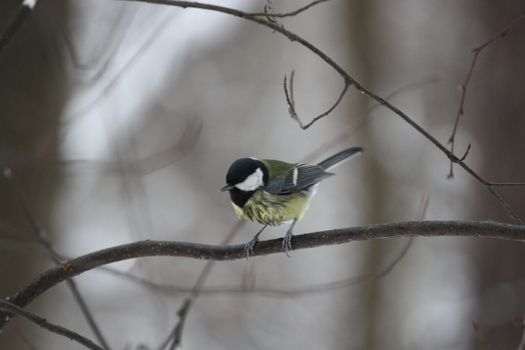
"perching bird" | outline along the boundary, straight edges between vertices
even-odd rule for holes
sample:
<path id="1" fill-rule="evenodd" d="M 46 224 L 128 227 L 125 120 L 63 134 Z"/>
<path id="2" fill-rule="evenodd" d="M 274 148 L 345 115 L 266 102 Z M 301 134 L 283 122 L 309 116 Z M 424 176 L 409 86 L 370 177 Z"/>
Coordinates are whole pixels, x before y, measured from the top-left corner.
<path id="1" fill-rule="evenodd" d="M 291 243 L 293 227 L 303 216 L 319 182 L 335 174 L 326 171 L 338 165 L 344 160 L 363 151 L 361 147 L 353 147 L 342 151 L 315 165 L 310 165 L 298 163 L 289 163 L 277 160 L 250 158 L 241 158 L 232 163 L 226 175 L 226 185 L 220 191 L 229 191 L 234 211 L 240 219 L 256 221 L 265 226 L 245 245 L 245 252 L 246 256 L 252 255 L 259 236 L 268 225 L 275 226 L 291 223 L 289 228 L 283 240 L 283 248 L 287 254 L 292 248 Z"/>

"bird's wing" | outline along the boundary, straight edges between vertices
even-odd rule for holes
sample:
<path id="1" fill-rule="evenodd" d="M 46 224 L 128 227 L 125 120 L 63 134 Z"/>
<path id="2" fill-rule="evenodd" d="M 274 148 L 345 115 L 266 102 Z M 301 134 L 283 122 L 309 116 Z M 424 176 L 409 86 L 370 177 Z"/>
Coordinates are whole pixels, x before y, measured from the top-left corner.
<path id="1" fill-rule="evenodd" d="M 278 195 L 284 195 L 298 192 L 316 184 L 325 178 L 335 174 L 326 171 L 319 165 L 296 164 L 288 170 L 288 172 L 282 177 L 270 181 L 264 188 L 267 192 Z"/>

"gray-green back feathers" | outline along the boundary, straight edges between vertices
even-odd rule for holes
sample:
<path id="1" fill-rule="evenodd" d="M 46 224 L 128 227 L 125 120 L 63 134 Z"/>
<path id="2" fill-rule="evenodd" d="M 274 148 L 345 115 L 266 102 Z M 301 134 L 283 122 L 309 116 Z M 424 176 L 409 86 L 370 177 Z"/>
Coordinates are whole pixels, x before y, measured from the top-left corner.
<path id="1" fill-rule="evenodd" d="M 362 148 L 354 147 L 342 151 L 316 165 L 299 164 L 292 164 L 274 160 L 262 160 L 268 167 L 270 171 L 270 180 L 263 189 L 272 194 L 279 195 L 283 195 L 300 192 L 300 191 L 307 190 L 324 179 L 335 174 L 325 171 L 334 167 L 351 156 L 362 152 Z"/>

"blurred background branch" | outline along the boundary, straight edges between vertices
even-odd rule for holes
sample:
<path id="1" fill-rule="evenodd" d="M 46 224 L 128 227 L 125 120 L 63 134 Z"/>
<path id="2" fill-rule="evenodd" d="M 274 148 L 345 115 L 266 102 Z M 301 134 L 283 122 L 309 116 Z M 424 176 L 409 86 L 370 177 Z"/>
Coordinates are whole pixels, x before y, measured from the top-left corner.
<path id="1" fill-rule="evenodd" d="M 77 342 L 85 346 L 86 348 L 96 350 L 102 350 L 104 349 L 83 336 L 73 331 L 61 326 L 48 322 L 46 319 L 31 313 L 13 304 L 0 299 L 0 309 L 22 317 L 27 319 L 41 327 L 51 332 L 68 338 L 73 341 Z"/>

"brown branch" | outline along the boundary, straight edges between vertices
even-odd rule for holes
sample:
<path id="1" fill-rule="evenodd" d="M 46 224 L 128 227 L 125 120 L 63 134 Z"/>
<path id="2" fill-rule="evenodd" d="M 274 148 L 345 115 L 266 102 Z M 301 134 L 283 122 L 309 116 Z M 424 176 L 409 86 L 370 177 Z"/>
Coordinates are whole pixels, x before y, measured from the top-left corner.
<path id="1" fill-rule="evenodd" d="M 157 256 L 169 256 L 222 261 L 240 259 L 245 259 L 244 245 L 219 246 L 181 242 L 145 240 L 104 249 L 66 261 L 59 266 L 51 269 L 43 273 L 25 287 L 21 289 L 8 300 L 22 308 L 47 290 L 69 278 L 76 276 L 90 270 L 112 263 L 134 258 Z M 520 242 L 525 240 L 525 226 L 490 222 L 438 221 L 415 221 L 389 224 L 372 225 L 322 231 L 294 236 L 293 243 L 294 250 L 346 243 L 355 241 L 401 237 L 421 236 L 425 237 L 446 236 L 458 236 L 465 237 L 472 236 L 511 240 Z M 259 256 L 283 252 L 282 238 L 258 242 L 254 250 L 254 256 Z M 0 315 L 0 330 L 12 318 L 12 314 Z"/>
<path id="2" fill-rule="evenodd" d="M 410 237 L 398 256 L 389 264 L 381 270 L 375 273 L 369 273 L 351 277 L 340 280 L 327 283 L 315 284 L 295 288 L 281 289 L 250 286 L 244 285 L 240 287 L 224 286 L 217 286 L 199 290 L 200 294 L 246 293 L 263 295 L 271 297 L 285 297 L 283 298 L 297 297 L 331 291 L 343 288 L 347 288 L 364 283 L 377 281 L 390 273 L 405 257 L 413 242 L 414 237 Z M 131 278 L 136 278 L 135 281 L 147 286 L 163 292 L 180 292 L 184 289 L 175 286 L 163 285 L 157 284 L 132 275 Z M 424 194 L 421 198 L 416 217 L 417 220 L 423 220 L 426 214 L 428 207 L 430 198 L 428 194 Z M 120 277 L 128 277 L 126 273 L 114 270 Z"/>
<path id="3" fill-rule="evenodd" d="M 309 285 L 296 288 L 279 289 L 281 288 L 256 287 L 253 283 L 248 285 L 244 283 L 240 286 L 234 285 L 215 286 L 206 288 L 198 288 L 198 295 L 216 295 L 240 293 L 282 298 L 296 297 L 315 293 L 326 292 L 342 288 L 346 288 L 372 280 L 374 281 L 387 275 L 405 256 L 412 243 L 413 237 L 411 237 L 405 246 L 394 260 L 382 270 L 376 273 L 369 273 L 326 283 Z M 157 283 L 133 274 L 104 266 L 100 268 L 103 271 L 158 292 L 168 294 L 195 293 L 196 286 L 190 288 L 173 285 Z M 423 194 L 417 211 L 416 220 L 423 220 L 426 214 L 428 207 L 430 198 L 428 194 Z M 231 232 L 223 241 L 223 245 L 229 243 L 236 231 L 241 225 L 234 227 Z M 167 347 L 175 332 L 173 330 L 168 338 L 157 348 L 161 350 Z M 179 311 L 188 308 L 184 305 L 191 299 L 188 297 L 181 307 Z M 206 265 L 198 279 L 198 281 L 202 280 L 202 275 L 210 270 L 206 270 Z M 187 310 L 185 310 L 184 315 L 187 315 Z M 238 223 L 243 223 L 243 221 L 238 221 Z"/>
<path id="4" fill-rule="evenodd" d="M 21 316 L 22 317 L 51 332 L 68 338 L 73 341 L 77 342 L 89 349 L 96 350 L 104 350 L 104 349 L 85 337 L 73 331 L 61 326 L 48 322 L 46 319 L 32 313 L 12 303 L 5 300 L 0 299 L 0 310 Z"/>
<path id="5" fill-rule="evenodd" d="M 298 297 L 326 292 L 354 286 L 360 284 L 377 280 L 387 275 L 405 256 L 412 243 L 412 238 L 410 238 L 397 257 L 383 269 L 376 273 L 367 273 L 334 281 L 328 282 L 305 285 L 294 288 L 282 288 L 260 287 L 253 285 L 217 285 L 199 289 L 199 296 L 204 295 L 208 296 L 230 294 L 252 294 L 266 297 L 281 298 L 289 298 Z M 168 294 L 193 293 L 194 288 L 158 283 L 149 280 L 136 275 L 110 268 L 105 266 L 100 269 L 111 274 L 155 291 Z M 167 347 L 171 341 L 172 343 L 176 334 L 175 329 L 183 327 L 178 324 L 183 324 L 187 315 L 187 309 L 193 304 L 185 305 L 195 300 L 187 297 L 177 313 L 180 317 L 178 323 L 170 333 L 169 337 L 158 348 L 159 350 Z M 180 344 L 180 333 L 177 345 Z"/>
<path id="6" fill-rule="evenodd" d="M 516 27 L 519 22 L 525 18 L 525 9 L 518 16 L 513 19 L 502 29 L 493 35 L 485 42 L 472 50 L 473 56 L 471 63 L 464 81 L 460 87 L 461 91 L 460 104 L 456 116 L 452 132 L 449 138 L 448 142 L 450 145 L 450 151 L 454 154 L 455 144 L 455 140 L 459 122 L 464 113 L 464 109 L 468 87 L 470 82 L 480 54 L 483 50 L 493 43 L 502 39 Z M 448 178 L 454 178 L 453 167 L 453 163 L 451 160 Z"/>

